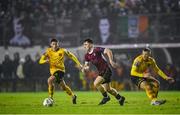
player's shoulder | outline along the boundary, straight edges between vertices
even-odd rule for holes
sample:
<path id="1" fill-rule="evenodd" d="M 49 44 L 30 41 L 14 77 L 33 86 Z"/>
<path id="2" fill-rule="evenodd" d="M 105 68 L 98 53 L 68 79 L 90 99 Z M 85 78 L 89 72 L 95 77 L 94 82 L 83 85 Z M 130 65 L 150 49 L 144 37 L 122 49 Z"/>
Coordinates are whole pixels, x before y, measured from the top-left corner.
<path id="1" fill-rule="evenodd" d="M 102 47 L 94 47 L 94 49 L 105 49 Z"/>
<path id="2" fill-rule="evenodd" d="M 51 48 L 49 46 L 46 50 L 47 53 L 51 51 Z"/>
<path id="3" fill-rule="evenodd" d="M 155 62 L 155 59 L 153 57 L 149 57 L 149 61 L 151 62 Z"/>
<path id="4" fill-rule="evenodd" d="M 94 47 L 94 50 L 96 50 L 100 49 L 100 47 Z"/>
<path id="5" fill-rule="evenodd" d="M 64 48 L 59 48 L 58 51 L 68 51 Z"/>
<path id="6" fill-rule="evenodd" d="M 133 60 L 138 61 L 142 61 L 142 55 L 139 55 Z"/>
<path id="7" fill-rule="evenodd" d="M 68 53 L 68 51 L 64 48 L 58 48 L 58 51 L 55 53 L 61 54 Z"/>
<path id="8" fill-rule="evenodd" d="M 94 47 L 94 51 L 96 52 L 100 51 L 104 51 L 105 48 L 101 47 Z"/>

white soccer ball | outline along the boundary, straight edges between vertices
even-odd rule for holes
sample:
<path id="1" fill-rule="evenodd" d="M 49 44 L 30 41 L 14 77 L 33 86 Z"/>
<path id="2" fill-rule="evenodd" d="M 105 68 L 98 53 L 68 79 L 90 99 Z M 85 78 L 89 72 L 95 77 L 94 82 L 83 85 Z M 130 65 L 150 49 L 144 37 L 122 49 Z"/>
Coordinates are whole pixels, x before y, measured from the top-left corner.
<path id="1" fill-rule="evenodd" d="M 43 106 L 49 107 L 53 106 L 53 100 L 50 98 L 45 98 L 43 102 Z"/>

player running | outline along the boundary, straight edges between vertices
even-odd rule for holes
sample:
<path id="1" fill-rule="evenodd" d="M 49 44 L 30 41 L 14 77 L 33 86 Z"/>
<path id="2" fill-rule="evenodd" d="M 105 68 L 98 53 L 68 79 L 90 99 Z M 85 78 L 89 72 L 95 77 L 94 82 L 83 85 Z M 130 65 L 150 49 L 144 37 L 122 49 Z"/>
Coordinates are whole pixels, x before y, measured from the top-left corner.
<path id="1" fill-rule="evenodd" d="M 146 91 L 147 96 L 148 96 L 151 101 L 151 105 L 160 105 L 165 103 L 167 101 L 165 100 L 157 100 L 158 93 L 160 84 L 158 80 L 154 78 L 154 74 L 152 73 L 155 73 L 162 77 L 164 79 L 170 82 L 170 83 L 174 82 L 174 79 L 165 75 L 158 67 L 156 64 L 155 60 L 151 57 L 151 50 L 149 48 L 145 48 L 142 52 L 142 54 L 135 58 L 135 59 L 132 65 L 131 74 L 132 77 L 131 78 L 133 82 L 134 83 L 140 88 Z"/>
<path id="2" fill-rule="evenodd" d="M 124 105 L 125 97 L 121 96 L 115 89 L 110 86 L 111 78 L 112 73 L 110 68 L 108 64 L 103 55 L 107 55 L 110 63 L 113 68 L 116 68 L 117 66 L 113 60 L 113 55 L 111 50 L 106 48 L 98 47 L 94 47 L 93 45 L 93 41 L 90 39 L 86 39 L 83 43 L 84 48 L 88 51 L 87 52 L 85 55 L 85 64 L 83 68 L 83 71 L 88 71 L 90 62 L 94 65 L 95 65 L 99 73 L 99 74 L 95 80 L 94 82 L 94 86 L 102 93 L 103 97 L 102 101 L 98 104 L 101 105 L 102 105 L 106 103 L 110 100 L 110 98 L 107 93 L 107 92 L 114 96 L 119 102 L 119 103 L 122 107 L 123 103 Z"/>
<path id="3" fill-rule="evenodd" d="M 65 67 L 64 64 L 64 58 L 65 54 L 70 58 L 80 67 L 82 67 L 80 63 L 76 57 L 70 52 L 63 48 L 60 48 L 57 40 L 56 39 L 52 39 L 50 44 L 50 48 L 47 48 L 46 52 L 42 55 L 39 62 L 40 64 L 49 63 L 50 67 L 50 72 L 51 76 L 48 79 L 48 87 L 49 97 L 53 99 L 54 90 L 55 86 L 54 85 L 54 81 L 59 84 L 64 91 L 66 91 L 67 94 L 72 97 L 72 100 L 73 104 L 76 104 L 76 99 L 77 97 L 72 91 L 66 84 L 64 80 Z"/>

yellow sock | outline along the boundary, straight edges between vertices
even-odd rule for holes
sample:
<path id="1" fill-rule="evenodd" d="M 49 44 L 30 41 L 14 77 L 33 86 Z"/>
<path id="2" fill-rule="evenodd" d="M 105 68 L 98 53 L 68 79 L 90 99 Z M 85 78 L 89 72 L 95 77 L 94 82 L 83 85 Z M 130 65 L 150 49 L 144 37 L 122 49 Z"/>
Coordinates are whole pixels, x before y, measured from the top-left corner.
<path id="1" fill-rule="evenodd" d="M 146 86 L 146 87 L 145 91 L 146 89 L 146 93 L 149 99 L 154 101 L 158 99 L 157 98 L 156 94 L 152 89 L 150 85 Z"/>
<path id="2" fill-rule="evenodd" d="M 53 98 L 54 90 L 54 86 L 48 86 L 48 89 L 49 97 Z"/>
<path id="3" fill-rule="evenodd" d="M 74 94 L 71 89 L 67 86 L 66 85 L 65 89 L 64 89 L 69 96 L 74 96 Z"/>
<path id="4" fill-rule="evenodd" d="M 159 84 L 155 83 L 153 83 L 153 88 L 152 88 L 155 93 L 156 97 L 158 96 L 159 86 Z"/>

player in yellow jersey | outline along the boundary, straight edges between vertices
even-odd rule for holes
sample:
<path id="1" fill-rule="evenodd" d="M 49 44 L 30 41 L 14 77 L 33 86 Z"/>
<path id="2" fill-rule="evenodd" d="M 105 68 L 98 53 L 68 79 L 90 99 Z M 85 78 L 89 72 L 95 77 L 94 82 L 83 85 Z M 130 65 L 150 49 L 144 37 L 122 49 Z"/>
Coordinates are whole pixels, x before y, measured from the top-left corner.
<path id="1" fill-rule="evenodd" d="M 147 96 L 148 96 L 151 101 L 151 105 L 160 105 L 165 103 L 167 101 L 165 100 L 157 100 L 157 99 L 159 88 L 160 83 L 159 82 L 155 77 L 155 74 L 160 76 L 164 79 L 170 82 L 170 83 L 174 82 L 174 79 L 170 77 L 169 77 L 162 72 L 157 65 L 155 61 L 151 56 L 151 50 L 149 48 L 145 48 L 142 52 L 142 54 L 135 58 L 135 59 L 132 65 L 131 72 L 131 78 L 134 83 L 140 88 L 146 91 Z"/>
<path id="2" fill-rule="evenodd" d="M 63 90 L 67 92 L 66 93 L 72 97 L 72 100 L 73 104 L 76 104 L 76 99 L 77 97 L 72 91 L 66 84 L 63 78 L 64 78 L 65 69 L 64 62 L 64 56 L 66 55 L 70 58 L 77 64 L 80 69 L 82 66 L 78 60 L 75 55 L 74 55 L 70 52 L 63 48 L 60 48 L 56 39 L 52 39 L 50 44 L 50 48 L 47 48 L 46 52 L 42 55 L 39 61 L 40 64 L 49 63 L 50 67 L 50 72 L 51 76 L 48 79 L 48 88 L 49 96 L 52 100 L 53 99 L 54 89 L 54 82 L 58 83 Z"/>

